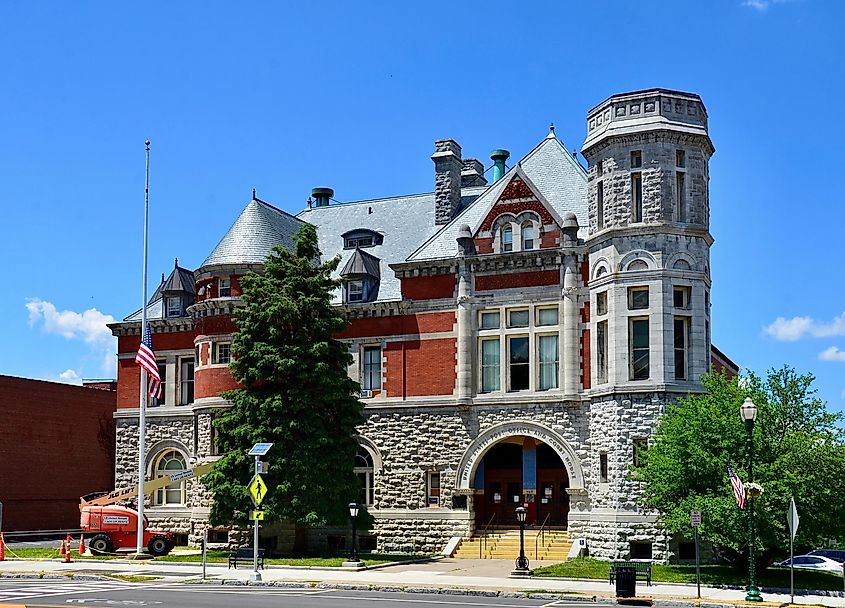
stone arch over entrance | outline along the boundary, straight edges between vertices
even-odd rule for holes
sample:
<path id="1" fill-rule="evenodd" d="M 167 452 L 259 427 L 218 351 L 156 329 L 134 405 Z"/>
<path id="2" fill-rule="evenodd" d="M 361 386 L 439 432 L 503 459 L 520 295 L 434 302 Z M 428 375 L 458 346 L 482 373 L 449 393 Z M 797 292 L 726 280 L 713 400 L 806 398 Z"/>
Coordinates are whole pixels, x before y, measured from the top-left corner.
<path id="1" fill-rule="evenodd" d="M 471 491 L 476 469 L 487 452 L 496 444 L 505 439 L 515 436 L 531 437 L 547 445 L 557 453 L 566 469 L 569 479 L 569 487 L 574 490 L 584 490 L 584 478 L 581 464 L 573 448 L 557 433 L 544 425 L 533 422 L 524 421 L 502 423 L 492 426 L 483 432 L 472 442 L 463 455 L 459 464 L 456 490 Z"/>

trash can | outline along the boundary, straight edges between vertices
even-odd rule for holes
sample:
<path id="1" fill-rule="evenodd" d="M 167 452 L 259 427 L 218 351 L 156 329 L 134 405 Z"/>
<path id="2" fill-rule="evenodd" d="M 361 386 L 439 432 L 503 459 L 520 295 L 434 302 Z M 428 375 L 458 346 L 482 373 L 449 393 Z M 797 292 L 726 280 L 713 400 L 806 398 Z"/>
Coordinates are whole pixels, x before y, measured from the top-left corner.
<path id="1" fill-rule="evenodd" d="M 621 597 L 630 598 L 635 597 L 636 581 L 636 568 L 632 567 L 618 567 L 615 574 L 616 584 L 616 596 Z"/>

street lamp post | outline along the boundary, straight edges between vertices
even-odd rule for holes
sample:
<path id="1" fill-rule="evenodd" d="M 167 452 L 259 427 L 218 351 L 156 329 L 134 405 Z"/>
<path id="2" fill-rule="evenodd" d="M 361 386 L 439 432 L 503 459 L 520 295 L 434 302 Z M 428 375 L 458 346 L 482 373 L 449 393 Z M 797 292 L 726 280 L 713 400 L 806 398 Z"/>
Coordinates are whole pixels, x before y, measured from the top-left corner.
<path id="1" fill-rule="evenodd" d="M 529 561 L 525 555 L 524 548 L 524 532 L 527 512 L 524 506 L 516 507 L 516 513 L 520 528 L 520 554 L 516 561 L 516 568 L 512 574 L 516 576 L 530 576 Z"/>
<path id="2" fill-rule="evenodd" d="M 754 548 L 755 540 L 754 507 L 753 497 L 747 492 L 749 544 L 749 583 L 745 600 L 753 602 L 761 602 L 763 599 L 756 584 L 755 569 L 755 552 Z M 753 430 L 758 411 L 757 407 L 750 397 L 746 397 L 740 409 L 740 413 L 746 427 L 746 451 L 748 484 L 753 483 Z"/>
<path id="3" fill-rule="evenodd" d="M 357 519 L 359 508 L 358 504 L 352 501 L 349 505 L 350 517 L 352 525 L 352 533 L 350 557 L 350 562 L 355 563 L 359 562 L 357 547 Z"/>

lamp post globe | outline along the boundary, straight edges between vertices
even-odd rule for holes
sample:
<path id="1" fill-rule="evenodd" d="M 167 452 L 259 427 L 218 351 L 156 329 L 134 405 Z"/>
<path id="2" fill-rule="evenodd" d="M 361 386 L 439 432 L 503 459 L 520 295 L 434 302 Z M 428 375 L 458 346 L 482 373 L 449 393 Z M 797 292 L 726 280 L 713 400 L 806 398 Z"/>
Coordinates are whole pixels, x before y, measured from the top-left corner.
<path id="1" fill-rule="evenodd" d="M 749 583 L 747 589 L 746 601 L 755 602 L 761 602 L 763 599 L 756 584 L 755 559 L 755 547 L 754 498 L 747 492 L 746 499 L 748 514 L 749 554 Z M 753 431 L 758 412 L 758 408 L 750 397 L 746 397 L 740 408 L 740 415 L 745 424 L 746 432 L 746 455 L 748 484 L 753 483 Z"/>
<path id="2" fill-rule="evenodd" d="M 348 505 L 352 527 L 352 533 L 350 557 L 350 562 L 359 562 L 357 547 L 357 518 L 359 510 L 359 506 L 356 502 L 352 502 Z"/>
<path id="3" fill-rule="evenodd" d="M 524 506 L 516 507 L 516 514 L 518 522 L 520 526 L 520 554 L 516 561 L 516 571 L 518 574 L 525 575 L 529 574 L 529 562 L 524 551 L 524 534 L 527 512 Z"/>

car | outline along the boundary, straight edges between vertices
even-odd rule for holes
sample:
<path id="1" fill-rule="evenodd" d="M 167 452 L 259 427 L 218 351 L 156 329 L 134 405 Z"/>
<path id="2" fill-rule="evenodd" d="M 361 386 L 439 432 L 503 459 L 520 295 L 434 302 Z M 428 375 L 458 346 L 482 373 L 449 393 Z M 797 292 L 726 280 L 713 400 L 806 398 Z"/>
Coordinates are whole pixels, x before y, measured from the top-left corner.
<path id="1" fill-rule="evenodd" d="M 809 552 L 808 555 L 814 555 L 826 557 L 835 560 L 841 564 L 845 563 L 845 550 L 839 549 L 817 549 Z"/>
<path id="2" fill-rule="evenodd" d="M 795 569 L 807 569 L 825 571 L 843 575 L 843 564 L 840 563 L 830 558 L 819 555 L 808 555 L 794 556 L 792 560 Z M 790 567 L 790 560 L 788 559 L 774 565 L 784 567 Z"/>

